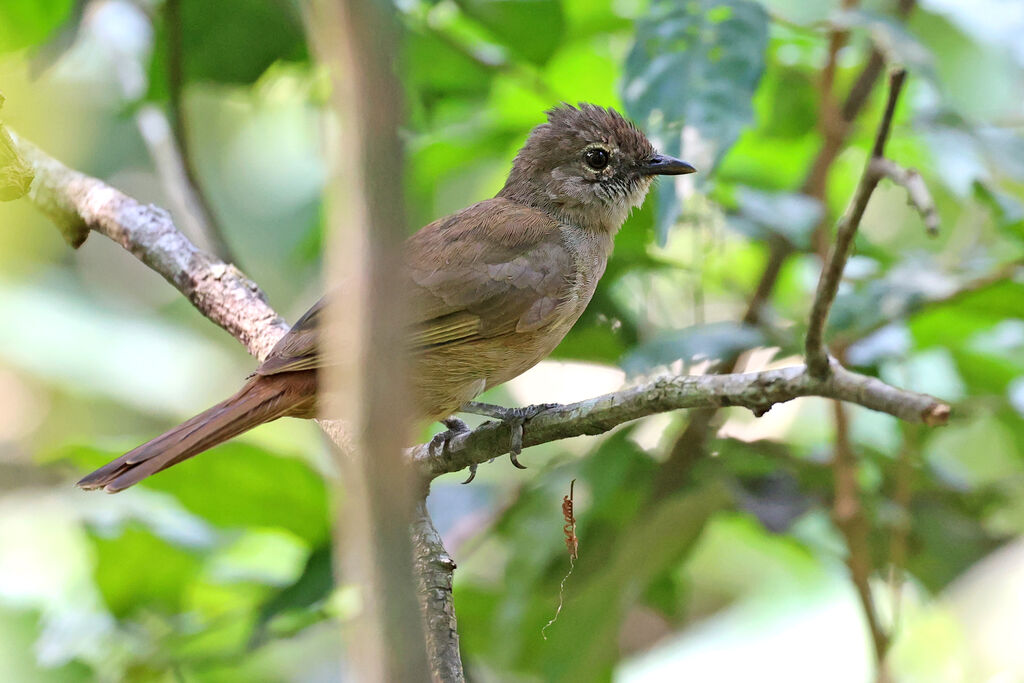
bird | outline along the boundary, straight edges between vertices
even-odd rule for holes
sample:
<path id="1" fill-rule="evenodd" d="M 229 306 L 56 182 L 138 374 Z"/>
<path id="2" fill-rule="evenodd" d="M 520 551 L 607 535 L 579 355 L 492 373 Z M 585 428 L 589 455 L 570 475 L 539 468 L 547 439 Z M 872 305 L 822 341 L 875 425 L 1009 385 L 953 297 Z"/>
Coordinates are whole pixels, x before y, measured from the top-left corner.
<path id="1" fill-rule="evenodd" d="M 455 414 L 472 410 L 507 420 L 513 424 L 512 462 L 517 466 L 523 425 L 537 410 L 492 407 L 472 401 L 482 392 L 518 376 L 549 355 L 579 319 L 591 299 L 612 252 L 614 238 L 631 211 L 642 204 L 656 176 L 694 173 L 693 165 L 658 152 L 644 133 L 616 110 L 588 103 L 561 104 L 546 111 L 546 121 L 534 127 L 514 159 L 507 180 L 496 196 L 428 224 L 403 242 L 399 284 L 407 298 L 409 315 L 402 328 L 409 355 L 409 382 L 415 419 L 443 422 L 449 428 L 433 440 L 432 447 L 469 428 Z M 80 479 L 78 487 L 118 492 L 263 423 L 283 417 L 316 418 L 318 374 L 331 360 L 318 337 L 329 294 L 301 315 L 236 394 Z"/>

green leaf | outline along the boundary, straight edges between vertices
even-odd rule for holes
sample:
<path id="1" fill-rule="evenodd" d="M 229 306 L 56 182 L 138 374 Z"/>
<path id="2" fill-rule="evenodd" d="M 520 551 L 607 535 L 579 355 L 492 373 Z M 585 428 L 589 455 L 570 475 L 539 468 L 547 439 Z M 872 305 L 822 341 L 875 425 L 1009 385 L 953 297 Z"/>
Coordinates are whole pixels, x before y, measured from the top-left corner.
<path id="1" fill-rule="evenodd" d="M 967 499 L 952 495 L 917 494 L 911 507 L 911 551 L 907 556 L 907 568 L 912 575 L 923 583 L 930 592 L 936 593 L 997 547 L 1001 542 L 985 530 L 979 510 L 973 509 Z"/>
<path id="2" fill-rule="evenodd" d="M 626 61 L 623 97 L 628 113 L 646 129 L 661 151 L 676 156 L 684 155 L 682 136 L 685 127 L 700 139 L 700 147 L 710 147 L 712 167 L 699 169 L 705 174 L 709 173 L 753 118 L 753 96 L 765 66 L 765 55 L 768 42 L 768 17 L 760 4 L 746 0 L 698 0 L 682 3 L 671 0 L 655 0 L 647 17 L 638 23 L 636 42 Z M 676 184 L 665 182 L 657 187 L 658 206 L 657 235 L 663 244 L 679 212 L 681 198 L 677 195 Z"/>
<path id="3" fill-rule="evenodd" d="M 305 35 L 298 11 L 288 3 L 269 0 L 218 0 L 212 3 L 201 0 L 180 0 L 182 66 L 184 83 L 205 82 L 249 84 L 255 82 L 271 65 L 280 60 L 303 61 L 308 59 Z M 167 96 L 168 32 L 165 16 L 157 24 L 156 45 L 149 73 L 150 89 L 148 99 L 163 99 Z"/>
<path id="4" fill-rule="evenodd" d="M 635 348 L 622 361 L 621 365 L 628 374 L 635 375 L 680 360 L 687 364 L 696 360 L 725 358 L 735 353 L 764 344 L 764 336 L 755 328 L 732 322 L 721 322 L 689 327 L 664 334 Z"/>
<path id="5" fill-rule="evenodd" d="M 810 246 L 810 235 L 823 216 L 823 208 L 820 202 L 808 196 L 796 193 L 778 193 L 764 192 L 747 187 L 738 187 L 736 191 L 740 214 L 730 219 L 730 225 L 752 238 L 762 240 L 774 235 L 780 236 L 797 248 L 804 249 Z"/>
<path id="6" fill-rule="evenodd" d="M 145 486 L 174 495 L 186 509 L 220 527 L 260 526 L 284 528 L 315 545 L 329 536 L 329 518 L 326 487 L 321 476 L 302 460 L 278 456 L 254 445 L 236 441 L 224 444 L 179 466 L 171 468 L 145 481 Z"/>
<path id="7" fill-rule="evenodd" d="M 70 16 L 74 0 L 4 0 L 0 5 L 0 53 L 17 50 L 40 43 Z"/>
<path id="8" fill-rule="evenodd" d="M 427 109 L 452 97 L 482 95 L 488 91 L 491 75 L 486 68 L 433 33 L 409 31 L 406 36 L 402 62 L 405 75 L 404 83 L 411 96 L 419 98 Z"/>
<path id="9" fill-rule="evenodd" d="M 275 593 L 261 606 L 250 642 L 251 647 L 264 642 L 268 628 L 276 617 L 283 616 L 296 611 L 308 610 L 312 606 L 322 601 L 329 595 L 334 583 L 332 557 L 333 547 L 328 541 L 314 549 L 310 555 L 301 574 L 296 581 Z"/>
<path id="10" fill-rule="evenodd" d="M 153 608 L 170 613 L 178 612 L 182 606 L 185 592 L 200 571 L 201 561 L 196 555 L 169 543 L 135 525 L 129 525 L 118 537 L 107 538 L 94 535 L 96 561 L 95 578 L 97 586 L 111 612 L 119 617 L 124 617 L 142 608 Z"/>
<path id="11" fill-rule="evenodd" d="M 992 328 L 1003 319 L 1020 317 L 1024 298 L 1024 283 L 1006 280 L 958 297 L 948 303 L 931 307 L 912 317 L 909 328 L 916 343 L 920 348 L 941 347 L 960 347 L 968 339 L 977 333 Z"/>
<path id="12" fill-rule="evenodd" d="M 632 522 L 629 517 L 623 517 L 623 511 L 637 510 L 649 495 L 657 466 L 653 458 L 631 439 L 636 427 L 629 425 L 615 432 L 606 440 L 582 463 L 580 473 L 582 481 L 588 488 L 593 503 L 588 507 L 580 522 L 581 533 L 585 532 L 588 538 L 594 538 L 593 525 L 607 526 L 611 530 L 616 530 Z"/>
<path id="13" fill-rule="evenodd" d="M 561 5 L 557 0 L 456 0 L 465 14 L 474 19 L 487 28 L 493 36 L 507 47 L 535 64 L 542 65 L 553 55 L 562 42 L 565 22 Z"/>

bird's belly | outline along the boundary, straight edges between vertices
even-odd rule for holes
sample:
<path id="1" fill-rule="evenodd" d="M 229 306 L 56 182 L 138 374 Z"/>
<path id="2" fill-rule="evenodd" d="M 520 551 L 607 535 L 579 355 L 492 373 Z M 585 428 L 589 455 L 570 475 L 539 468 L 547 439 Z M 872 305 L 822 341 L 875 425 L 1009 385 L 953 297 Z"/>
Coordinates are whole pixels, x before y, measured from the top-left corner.
<path id="1" fill-rule="evenodd" d="M 589 303 L 605 267 L 608 249 L 606 242 L 584 234 L 573 239 L 572 250 L 577 261 L 576 273 L 569 281 L 553 321 L 538 329 L 511 333 L 469 342 L 438 346 L 415 354 L 412 365 L 411 384 L 419 415 L 425 419 L 438 420 L 451 415 L 486 389 L 497 386 L 527 371 L 550 354 L 575 324 Z"/>
<path id="2" fill-rule="evenodd" d="M 499 385 L 525 372 L 551 353 L 575 322 L 575 318 L 529 333 L 520 333 L 449 346 L 441 346 L 419 354 L 413 360 L 411 383 L 418 414 L 425 419 L 438 420 L 453 414 L 465 403 L 472 400 L 486 389 Z"/>

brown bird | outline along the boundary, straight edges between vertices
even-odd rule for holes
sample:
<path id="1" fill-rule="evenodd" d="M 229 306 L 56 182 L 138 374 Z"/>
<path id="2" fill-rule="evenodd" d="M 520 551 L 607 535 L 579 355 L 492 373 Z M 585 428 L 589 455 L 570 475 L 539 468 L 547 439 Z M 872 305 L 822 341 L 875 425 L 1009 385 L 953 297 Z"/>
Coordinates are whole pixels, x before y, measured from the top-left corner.
<path id="1" fill-rule="evenodd" d="M 583 104 L 558 106 L 547 112 L 548 122 L 535 127 L 514 160 L 509 177 L 497 196 L 427 225 L 404 242 L 404 281 L 412 313 L 407 329 L 411 356 L 410 378 L 416 418 L 443 421 L 450 429 L 434 442 L 439 443 L 466 427 L 452 415 L 464 408 L 513 421 L 512 461 L 521 446 L 522 423 L 536 412 L 528 409 L 503 409 L 470 402 L 483 391 L 514 378 L 545 358 L 560 342 L 585 310 L 605 269 L 615 235 L 632 209 L 641 205 L 655 176 L 694 173 L 690 164 L 658 153 L 640 130 L 611 109 Z M 317 343 L 317 331 L 324 306 L 323 298 L 296 322 L 238 393 L 79 480 L 80 487 L 117 492 L 254 427 L 284 416 L 316 417 L 317 371 L 328 362 Z"/>

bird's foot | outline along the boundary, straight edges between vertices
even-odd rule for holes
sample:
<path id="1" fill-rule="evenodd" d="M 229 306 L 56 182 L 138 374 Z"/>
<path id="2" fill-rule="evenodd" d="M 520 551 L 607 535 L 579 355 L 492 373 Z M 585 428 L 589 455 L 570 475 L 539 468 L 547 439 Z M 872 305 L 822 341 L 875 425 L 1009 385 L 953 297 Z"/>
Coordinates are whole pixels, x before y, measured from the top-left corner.
<path id="1" fill-rule="evenodd" d="M 457 417 L 451 416 L 440 421 L 447 427 L 446 431 L 438 433 L 433 437 L 428 445 L 428 453 L 433 457 L 437 457 L 443 455 L 447 450 L 452 439 L 457 436 L 471 431 L 468 425 L 463 421 Z"/>
<path id="2" fill-rule="evenodd" d="M 428 445 L 428 453 L 433 457 L 437 457 L 446 453 L 452 439 L 459 435 L 470 432 L 471 428 L 463 421 L 455 416 L 451 416 L 440 421 L 447 427 L 446 431 L 438 433 L 433 437 Z M 470 473 L 469 476 L 462 484 L 468 484 L 475 478 L 478 466 L 476 463 L 469 466 Z"/>
<path id="3" fill-rule="evenodd" d="M 556 403 L 537 404 L 518 408 L 507 408 L 500 406 L 472 401 L 462 407 L 461 411 L 496 418 L 510 425 L 511 431 L 509 450 L 510 462 L 519 469 L 527 469 L 517 459 L 522 450 L 523 434 L 525 423 L 547 410 L 560 406 Z M 475 468 L 471 468 L 471 475 L 466 484 L 475 476 Z"/>

